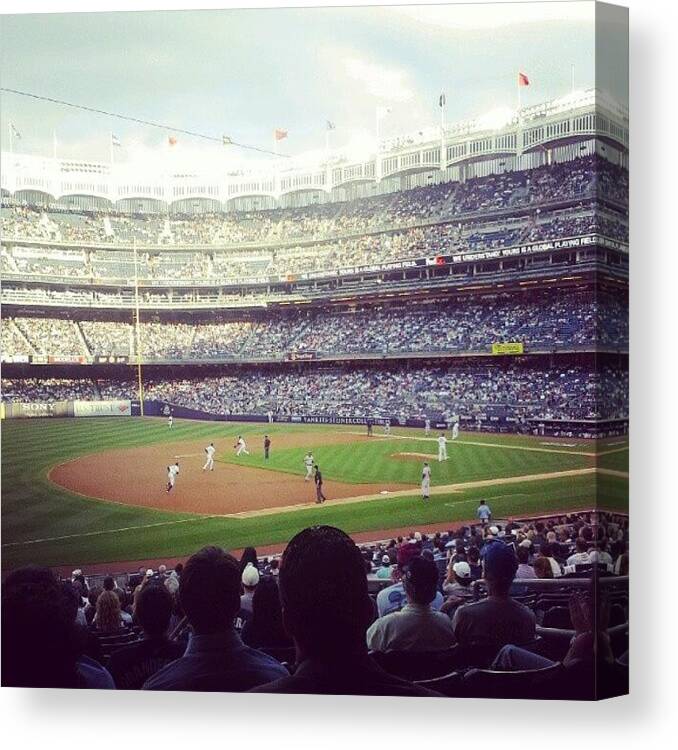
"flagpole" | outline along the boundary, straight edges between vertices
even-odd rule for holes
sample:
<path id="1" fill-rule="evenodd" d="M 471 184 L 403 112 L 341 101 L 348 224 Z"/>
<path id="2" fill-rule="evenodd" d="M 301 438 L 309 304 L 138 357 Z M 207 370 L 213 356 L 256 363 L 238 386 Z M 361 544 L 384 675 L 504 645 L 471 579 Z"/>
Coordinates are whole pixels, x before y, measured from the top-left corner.
<path id="1" fill-rule="evenodd" d="M 53 159 L 57 160 L 57 143 L 56 134 L 55 130 L 53 130 Z"/>
<path id="2" fill-rule="evenodd" d="M 571 65 L 571 93 L 574 93 L 575 89 L 575 65 L 573 62 Z"/>
<path id="3" fill-rule="evenodd" d="M 446 166 L 445 139 L 445 118 L 446 96 L 444 92 L 443 92 L 440 99 L 441 117 L 441 137 L 440 150 L 441 148 L 440 157 L 440 166 L 441 170 L 444 170 Z"/>
<path id="4" fill-rule="evenodd" d="M 112 167 L 114 163 L 114 156 L 113 137 L 113 133 L 111 132 L 110 131 L 109 136 L 110 161 Z"/>
<path id="5" fill-rule="evenodd" d="M 13 154 L 13 130 L 12 123 L 8 121 L 9 148 L 10 154 Z"/>

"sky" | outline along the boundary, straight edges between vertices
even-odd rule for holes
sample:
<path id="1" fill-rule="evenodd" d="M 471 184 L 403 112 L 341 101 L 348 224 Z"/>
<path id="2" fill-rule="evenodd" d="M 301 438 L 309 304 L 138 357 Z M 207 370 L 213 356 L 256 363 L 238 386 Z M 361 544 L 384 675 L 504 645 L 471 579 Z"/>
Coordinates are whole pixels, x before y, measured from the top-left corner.
<path id="1" fill-rule="evenodd" d="M 446 92 L 446 121 L 452 122 L 517 104 L 517 73 L 527 73 L 531 85 L 521 91 L 523 106 L 565 95 L 571 90 L 572 66 L 577 90 L 595 85 L 593 2 L 527 4 L 225 10 L 1 15 L 0 20 L 0 73 L 3 86 L 167 124 L 168 129 L 155 129 L 1 92 L 0 121 L 3 149 L 7 148 L 8 123 L 12 122 L 22 138 L 14 143 L 14 150 L 51 155 L 55 133 L 59 157 L 109 159 L 111 131 L 124 145 L 114 153 L 119 160 L 165 152 L 172 127 L 219 137 L 224 133 L 239 142 L 271 150 L 274 128 L 286 129 L 290 136 L 279 144 L 280 153 L 292 155 L 324 149 L 327 119 L 336 124 L 331 145 L 359 147 L 374 138 L 376 107 L 391 108 L 379 126 L 383 138 L 439 124 L 438 96 Z M 226 159 L 235 163 L 254 154 L 178 135 L 176 150 Z"/>

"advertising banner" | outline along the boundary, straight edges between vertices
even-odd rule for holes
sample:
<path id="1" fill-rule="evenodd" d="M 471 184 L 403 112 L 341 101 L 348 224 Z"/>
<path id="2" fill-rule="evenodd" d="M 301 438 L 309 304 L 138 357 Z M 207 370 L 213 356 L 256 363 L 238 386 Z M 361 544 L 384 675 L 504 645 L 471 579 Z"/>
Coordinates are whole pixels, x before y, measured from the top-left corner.
<path id="1" fill-rule="evenodd" d="M 492 355 L 519 355 L 524 353 L 524 346 L 523 342 L 507 342 L 503 343 L 492 343 Z"/>
<path id="2" fill-rule="evenodd" d="M 111 401 L 73 401 L 73 417 L 79 417 L 123 416 L 131 416 L 132 413 L 130 400 L 115 400 Z"/>

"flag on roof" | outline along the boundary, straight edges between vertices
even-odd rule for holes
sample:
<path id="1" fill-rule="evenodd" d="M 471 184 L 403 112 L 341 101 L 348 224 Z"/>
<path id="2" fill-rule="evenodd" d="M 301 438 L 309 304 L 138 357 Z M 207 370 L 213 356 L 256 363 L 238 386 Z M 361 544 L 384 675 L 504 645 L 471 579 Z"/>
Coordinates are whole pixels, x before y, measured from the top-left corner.
<path id="1" fill-rule="evenodd" d="M 112 133 L 111 134 L 111 145 L 117 147 L 121 147 L 122 145 L 120 138 L 116 135 Z"/>
<path id="2" fill-rule="evenodd" d="M 526 87 L 530 85 L 530 83 L 529 79 L 527 75 L 519 71 L 518 76 L 518 85 L 522 87 Z"/>
<path id="3" fill-rule="evenodd" d="M 333 122 L 329 120 L 326 121 L 327 130 L 330 131 L 335 130 L 336 128 L 336 124 Z"/>
<path id="4" fill-rule="evenodd" d="M 177 138 L 173 136 L 168 136 L 168 145 L 171 146 L 175 146 L 177 143 Z"/>
<path id="5" fill-rule="evenodd" d="M 10 122 L 10 127 L 13 137 L 17 139 L 21 139 L 21 134 L 12 122 Z"/>
<path id="6" fill-rule="evenodd" d="M 444 92 L 442 92 L 439 97 L 439 105 L 441 108 L 445 106 L 446 106 L 446 96 Z"/>
<path id="7" fill-rule="evenodd" d="M 232 138 L 226 135 L 222 135 L 222 144 L 226 146 L 228 145 L 232 145 L 233 143 Z"/>
<path id="8" fill-rule="evenodd" d="M 274 137 L 276 141 L 280 141 L 288 137 L 288 131 L 283 129 L 276 128 L 274 132 Z"/>

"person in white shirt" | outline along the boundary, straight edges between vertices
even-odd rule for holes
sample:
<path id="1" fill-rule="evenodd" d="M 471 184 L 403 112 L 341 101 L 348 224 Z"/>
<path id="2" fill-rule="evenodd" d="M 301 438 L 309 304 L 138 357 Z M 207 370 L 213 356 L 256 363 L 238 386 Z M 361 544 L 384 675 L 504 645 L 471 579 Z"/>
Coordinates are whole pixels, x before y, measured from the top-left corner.
<path id="1" fill-rule="evenodd" d="M 437 440 L 438 444 L 438 461 L 441 462 L 448 459 L 446 446 L 447 442 L 447 439 L 443 433 L 441 433 Z"/>
<path id="2" fill-rule="evenodd" d="M 422 472 L 421 486 L 422 496 L 424 500 L 428 500 L 430 495 L 430 490 L 431 470 L 428 462 L 425 462 L 423 467 Z"/>
<path id="3" fill-rule="evenodd" d="M 459 423 L 458 418 L 454 423 L 452 429 L 452 440 L 456 440 L 458 438 L 459 432 Z"/>
<path id="4" fill-rule="evenodd" d="M 213 443 L 211 443 L 204 449 L 207 456 L 206 462 L 203 467 L 203 471 L 208 470 L 213 471 L 214 467 L 214 462 L 215 448 Z"/>
<path id="5" fill-rule="evenodd" d="M 391 421 L 389 417 L 385 422 L 384 427 L 384 435 L 390 435 L 391 433 Z"/>
<path id="6" fill-rule="evenodd" d="M 306 470 L 306 474 L 303 481 L 310 481 L 313 475 L 313 468 L 315 461 L 312 453 L 308 452 L 304 458 L 304 465 Z"/>
<path id="7" fill-rule="evenodd" d="M 175 486 L 176 478 L 179 473 L 179 465 L 178 461 L 173 464 L 167 467 L 168 479 L 166 490 L 168 494 Z"/>
<path id="8" fill-rule="evenodd" d="M 173 415 L 170 413 L 168 416 L 168 425 L 169 429 L 172 429 L 173 427 Z"/>
<path id="9" fill-rule="evenodd" d="M 240 456 L 243 453 L 250 455 L 247 449 L 246 444 L 242 436 L 238 436 L 237 442 L 234 447 L 236 450 L 236 457 Z"/>
<path id="10" fill-rule="evenodd" d="M 425 435 L 427 438 L 430 434 L 431 430 L 431 423 L 430 419 L 427 418 L 425 421 Z"/>
<path id="11" fill-rule="evenodd" d="M 576 548 L 576 552 L 567 558 L 566 565 L 569 567 L 573 567 L 577 565 L 587 565 L 591 563 L 590 556 L 588 552 L 588 543 L 583 537 L 578 537 L 575 544 Z"/>
<path id="12" fill-rule="evenodd" d="M 367 644 L 369 649 L 375 651 L 433 651 L 446 649 L 454 645 L 455 638 L 451 620 L 447 615 L 433 609 L 431 605 L 437 594 L 438 570 L 434 562 L 424 557 L 415 557 L 408 566 L 403 579 L 407 603 L 400 611 L 385 615 L 377 619 L 367 631 Z"/>

